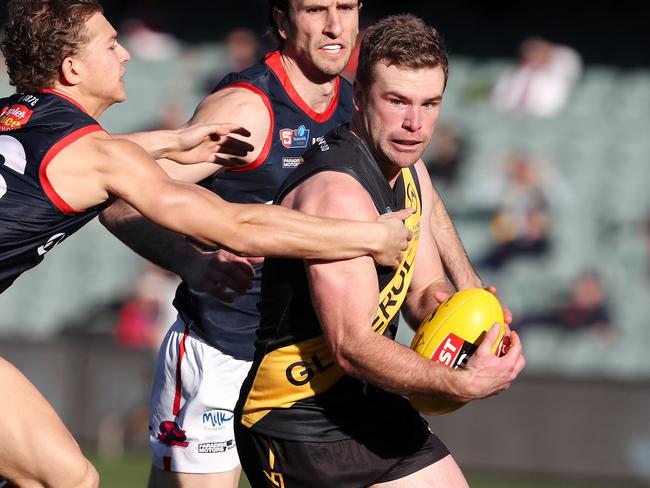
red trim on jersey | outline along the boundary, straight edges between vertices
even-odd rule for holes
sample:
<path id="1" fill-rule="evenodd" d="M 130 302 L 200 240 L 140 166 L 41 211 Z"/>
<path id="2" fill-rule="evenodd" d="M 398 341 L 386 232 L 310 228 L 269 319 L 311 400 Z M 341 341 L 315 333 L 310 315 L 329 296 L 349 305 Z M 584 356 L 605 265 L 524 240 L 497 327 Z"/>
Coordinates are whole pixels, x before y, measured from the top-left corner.
<path id="1" fill-rule="evenodd" d="M 190 330 L 188 325 L 186 325 L 183 335 L 179 345 L 179 349 L 177 362 L 176 373 L 176 385 L 174 401 L 173 406 L 173 415 L 178 416 L 180 412 L 180 406 L 182 390 L 182 384 L 181 371 L 182 361 L 185 354 L 185 343 L 188 336 Z"/>
<path id="2" fill-rule="evenodd" d="M 163 467 L 164 471 L 169 472 L 171 472 L 171 457 L 169 456 L 163 456 Z"/>
<path id="3" fill-rule="evenodd" d="M 42 160 L 39 171 L 39 176 L 41 184 L 45 193 L 55 206 L 62 212 L 70 214 L 82 213 L 85 210 L 75 210 L 63 200 L 53 188 L 47 176 L 46 170 L 48 166 L 57 154 L 66 147 L 80 138 L 88 134 L 98 131 L 103 131 L 102 127 L 97 124 L 93 124 L 74 131 L 60 140 L 49 149 Z"/>
<path id="4" fill-rule="evenodd" d="M 228 85 L 221 89 L 230 88 L 241 88 L 249 90 L 258 95 L 262 100 L 267 109 L 270 119 L 270 124 L 268 133 L 263 147 L 258 157 L 250 163 L 239 167 L 226 168 L 228 171 L 239 172 L 249 171 L 255 169 L 261 165 L 266 159 L 271 150 L 274 127 L 274 114 L 268 96 L 262 90 L 248 82 L 238 82 L 231 85 Z"/>
<path id="5" fill-rule="evenodd" d="M 37 93 L 47 93 L 55 95 L 71 103 L 77 107 L 85 113 L 88 114 L 88 113 L 82 105 L 75 100 L 68 96 L 57 91 L 50 89 L 42 89 L 37 91 L 39 92 Z"/>
<path id="6" fill-rule="evenodd" d="M 290 99 L 303 111 L 316 122 L 323 123 L 330 119 L 336 110 L 339 98 L 340 79 L 337 75 L 335 87 L 334 95 L 329 105 L 326 110 L 320 113 L 313 110 L 300 96 L 291 82 L 285 69 L 281 61 L 281 55 L 279 51 L 273 51 L 266 56 L 265 63 L 275 74 L 284 88 Z"/>

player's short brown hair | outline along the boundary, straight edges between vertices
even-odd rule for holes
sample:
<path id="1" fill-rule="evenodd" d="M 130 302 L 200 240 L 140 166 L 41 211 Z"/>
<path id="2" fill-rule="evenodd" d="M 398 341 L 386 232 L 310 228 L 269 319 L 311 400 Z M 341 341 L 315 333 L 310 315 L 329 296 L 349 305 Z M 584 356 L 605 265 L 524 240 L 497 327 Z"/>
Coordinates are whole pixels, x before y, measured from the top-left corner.
<path id="1" fill-rule="evenodd" d="M 77 54 L 81 45 L 88 41 L 84 24 L 94 13 L 103 13 L 103 9 L 97 0 L 9 0 L 7 3 L 8 17 L 0 47 L 4 56 L 11 85 L 15 86 L 18 93 L 29 93 L 45 88 L 50 88 L 58 77 L 61 64 L 65 58 Z"/>
<path id="2" fill-rule="evenodd" d="M 364 87 L 368 87 L 372 83 L 374 74 L 374 66 L 380 62 L 389 66 L 393 65 L 413 69 L 442 67 L 446 83 L 448 76 L 448 57 L 442 38 L 435 28 L 426 24 L 421 18 L 408 14 L 385 17 L 369 27 L 364 34 L 360 49 L 357 70 L 355 79 Z"/>

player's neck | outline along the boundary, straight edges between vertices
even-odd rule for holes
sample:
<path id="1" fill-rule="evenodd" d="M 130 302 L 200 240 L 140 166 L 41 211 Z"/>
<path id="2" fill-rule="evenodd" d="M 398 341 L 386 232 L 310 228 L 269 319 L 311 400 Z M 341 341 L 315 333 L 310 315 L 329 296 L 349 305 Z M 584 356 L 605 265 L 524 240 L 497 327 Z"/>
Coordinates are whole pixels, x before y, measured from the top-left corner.
<path id="1" fill-rule="evenodd" d="M 283 53 L 281 56 L 281 61 L 289 79 L 294 88 L 303 101 L 313 110 L 318 113 L 324 112 L 329 106 L 335 94 L 336 88 L 336 77 L 330 77 L 322 75 L 321 77 L 311 76 L 302 69 L 292 57 Z"/>
<path id="2" fill-rule="evenodd" d="M 74 87 L 67 86 L 57 83 L 50 89 L 51 90 L 72 100 L 93 118 L 98 119 L 110 105 L 94 97 L 85 96 L 82 92 Z"/>

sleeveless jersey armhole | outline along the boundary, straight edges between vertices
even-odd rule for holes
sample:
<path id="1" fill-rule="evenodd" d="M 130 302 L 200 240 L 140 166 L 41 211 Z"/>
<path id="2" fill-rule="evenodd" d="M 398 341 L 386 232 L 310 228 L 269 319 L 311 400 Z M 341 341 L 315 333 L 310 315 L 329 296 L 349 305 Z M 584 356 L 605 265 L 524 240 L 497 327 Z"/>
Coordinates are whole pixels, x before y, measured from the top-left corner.
<path id="1" fill-rule="evenodd" d="M 251 171 L 259 167 L 267 158 L 270 152 L 272 144 L 272 136 L 274 128 L 274 114 L 268 97 L 266 93 L 257 87 L 250 83 L 244 82 L 239 82 L 226 86 L 220 89 L 229 88 L 241 88 L 249 90 L 259 96 L 262 100 L 267 110 L 270 119 L 269 130 L 262 150 L 255 160 L 243 166 L 234 168 L 227 168 L 226 171 L 239 172 Z"/>
<path id="2" fill-rule="evenodd" d="M 74 214 L 81 213 L 87 209 L 75 210 L 59 196 L 52 186 L 47 176 L 47 168 L 56 155 L 60 153 L 63 149 L 82 137 L 88 134 L 99 131 L 103 131 L 102 127 L 97 124 L 92 124 L 76 130 L 64 137 L 51 147 L 45 155 L 39 169 L 39 177 L 41 185 L 46 195 L 50 199 L 54 206 L 62 212 L 68 214 Z"/>

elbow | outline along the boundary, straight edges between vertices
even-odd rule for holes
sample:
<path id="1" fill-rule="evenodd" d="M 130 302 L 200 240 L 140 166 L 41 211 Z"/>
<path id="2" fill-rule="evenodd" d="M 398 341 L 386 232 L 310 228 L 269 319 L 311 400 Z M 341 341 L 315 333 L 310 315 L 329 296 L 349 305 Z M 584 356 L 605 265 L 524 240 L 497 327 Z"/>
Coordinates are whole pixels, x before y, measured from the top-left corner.
<path id="1" fill-rule="evenodd" d="M 334 353 L 334 360 L 337 367 L 346 375 L 355 376 L 355 369 L 352 362 L 349 358 L 344 355 L 339 353 Z"/>
<path id="2" fill-rule="evenodd" d="M 356 376 L 358 372 L 355 363 L 356 355 L 354 354 L 354 350 L 358 350 L 352 343 L 350 340 L 343 340 L 339 343 L 331 346 L 336 366 L 346 375 L 352 376 Z"/>
<path id="3" fill-rule="evenodd" d="M 113 234 L 118 234 L 121 229 L 126 225 L 135 221 L 141 217 L 139 212 L 122 200 L 117 200 L 99 214 L 99 220 L 101 224 Z"/>

